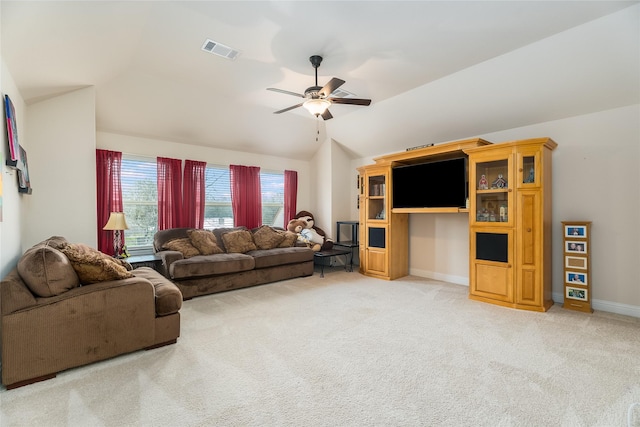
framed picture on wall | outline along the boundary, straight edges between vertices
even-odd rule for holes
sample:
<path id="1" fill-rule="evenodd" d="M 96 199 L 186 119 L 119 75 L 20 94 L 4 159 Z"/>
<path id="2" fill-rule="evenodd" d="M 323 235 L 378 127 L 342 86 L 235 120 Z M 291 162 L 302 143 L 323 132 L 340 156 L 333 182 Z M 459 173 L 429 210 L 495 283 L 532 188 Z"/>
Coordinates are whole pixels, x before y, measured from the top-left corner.
<path id="1" fill-rule="evenodd" d="M 567 298 L 584 301 L 588 301 L 588 293 L 587 289 L 578 288 L 570 287 L 566 287 L 566 291 L 565 296 Z"/>
<path id="2" fill-rule="evenodd" d="M 15 109 L 11 100 L 7 94 L 4 98 L 5 107 L 6 125 L 9 149 L 9 158 L 7 158 L 7 166 L 13 167 L 15 168 L 17 163 L 20 159 L 19 145 L 15 113 Z"/>
<path id="3" fill-rule="evenodd" d="M 31 194 L 32 192 L 29 175 L 28 168 L 27 160 L 27 156 L 26 152 L 22 146 L 19 147 L 20 155 L 20 159 L 18 162 L 18 169 L 17 173 L 18 183 L 18 190 L 20 193 Z"/>
<path id="4" fill-rule="evenodd" d="M 584 238 L 588 237 L 587 236 L 587 231 L 586 226 L 578 225 L 567 225 L 564 227 L 565 231 L 565 237 Z"/>
<path id="5" fill-rule="evenodd" d="M 587 258 L 585 257 L 581 257 L 565 256 L 565 267 L 568 268 L 587 270 Z"/>
<path id="6" fill-rule="evenodd" d="M 579 285 L 587 286 L 587 274 L 585 273 L 567 271 L 566 273 L 565 271 L 565 282 L 568 283 Z"/>
<path id="7" fill-rule="evenodd" d="M 565 244 L 565 252 L 570 253 L 577 253 L 586 254 L 587 252 L 587 242 L 585 241 L 566 241 Z"/>

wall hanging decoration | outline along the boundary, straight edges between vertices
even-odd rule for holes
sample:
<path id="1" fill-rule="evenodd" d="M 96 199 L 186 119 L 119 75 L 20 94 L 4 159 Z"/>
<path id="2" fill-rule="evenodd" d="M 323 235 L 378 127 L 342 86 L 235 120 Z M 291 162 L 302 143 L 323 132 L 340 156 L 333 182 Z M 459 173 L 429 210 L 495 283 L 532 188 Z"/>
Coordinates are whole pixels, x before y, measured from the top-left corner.
<path id="1" fill-rule="evenodd" d="M 3 182 L 2 173 L 0 173 L 0 222 L 4 221 L 3 220 Z M 0 165 L 2 164 L 2 160 L 3 154 L 0 149 Z"/>
<path id="2" fill-rule="evenodd" d="M 9 149 L 9 156 L 6 161 L 7 166 L 14 168 L 17 168 L 20 157 L 15 111 L 14 107 L 8 95 L 5 95 L 4 102 L 5 100 L 5 107 L 6 125 Z"/>
<path id="3" fill-rule="evenodd" d="M 26 194 L 31 194 L 32 190 L 28 171 L 27 156 L 26 152 L 22 146 L 19 146 L 19 151 L 20 159 L 18 162 L 17 170 L 18 188 L 18 192 Z"/>

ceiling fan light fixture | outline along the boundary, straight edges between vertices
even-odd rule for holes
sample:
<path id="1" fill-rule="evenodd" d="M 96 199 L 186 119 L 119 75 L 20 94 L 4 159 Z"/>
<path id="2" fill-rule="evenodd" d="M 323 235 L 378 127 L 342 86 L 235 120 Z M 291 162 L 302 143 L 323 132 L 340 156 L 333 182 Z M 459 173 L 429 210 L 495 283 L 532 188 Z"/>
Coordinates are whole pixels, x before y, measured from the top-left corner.
<path id="1" fill-rule="evenodd" d="M 331 102 L 329 100 L 316 98 L 317 99 L 309 99 L 303 103 L 303 107 L 309 111 L 312 115 L 317 116 L 321 115 L 331 106 Z"/>

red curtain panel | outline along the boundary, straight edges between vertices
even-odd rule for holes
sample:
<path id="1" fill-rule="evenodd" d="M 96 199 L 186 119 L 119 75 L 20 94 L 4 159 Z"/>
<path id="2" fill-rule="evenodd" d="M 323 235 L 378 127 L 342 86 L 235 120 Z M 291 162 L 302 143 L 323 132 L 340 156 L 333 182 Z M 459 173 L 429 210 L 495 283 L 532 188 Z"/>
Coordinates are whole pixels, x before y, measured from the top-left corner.
<path id="1" fill-rule="evenodd" d="M 260 177 L 260 168 L 251 166 L 230 165 L 231 192 L 232 200 L 232 207 L 235 226 L 245 226 L 250 229 L 261 226 L 262 220 L 262 207 Z"/>
<path id="2" fill-rule="evenodd" d="M 285 170 L 284 173 L 284 226 L 286 227 L 288 221 L 294 218 L 297 212 L 297 192 L 298 182 L 297 171 Z"/>
<path id="3" fill-rule="evenodd" d="M 183 181 L 183 207 L 182 211 L 183 227 L 199 228 L 200 229 L 204 228 L 205 189 L 205 180 L 206 162 L 195 161 L 186 159 L 184 168 Z"/>
<path id="4" fill-rule="evenodd" d="M 114 231 L 102 230 L 109 218 L 111 212 L 123 212 L 123 207 L 121 181 L 121 167 L 122 153 L 113 151 L 97 149 L 96 154 L 97 198 L 97 221 L 98 250 L 109 255 L 114 255 L 113 235 Z M 121 245 L 124 245 L 124 233 L 121 233 Z"/>
<path id="5" fill-rule="evenodd" d="M 182 223 L 181 217 L 182 203 L 182 160 L 161 157 L 157 157 L 157 176 L 158 198 L 158 230 L 163 230 L 173 228 L 180 227 Z"/>

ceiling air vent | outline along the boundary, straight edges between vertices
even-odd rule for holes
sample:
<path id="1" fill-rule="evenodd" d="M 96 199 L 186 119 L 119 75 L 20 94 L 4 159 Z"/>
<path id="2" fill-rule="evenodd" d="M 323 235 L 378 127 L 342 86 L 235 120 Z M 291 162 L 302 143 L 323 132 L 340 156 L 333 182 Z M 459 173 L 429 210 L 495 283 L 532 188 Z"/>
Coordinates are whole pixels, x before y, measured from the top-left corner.
<path id="1" fill-rule="evenodd" d="M 338 88 L 331 93 L 331 97 L 339 98 L 352 97 L 356 96 L 352 93 L 343 89 L 339 88 Z"/>
<path id="2" fill-rule="evenodd" d="M 235 60 L 239 56 L 240 52 L 239 51 L 210 39 L 206 39 L 202 47 L 202 50 L 211 53 L 231 60 Z"/>

